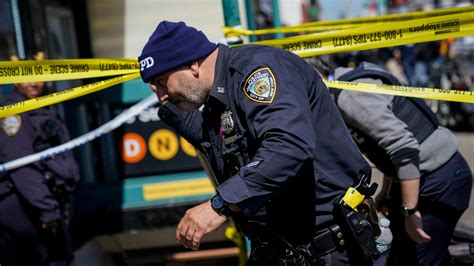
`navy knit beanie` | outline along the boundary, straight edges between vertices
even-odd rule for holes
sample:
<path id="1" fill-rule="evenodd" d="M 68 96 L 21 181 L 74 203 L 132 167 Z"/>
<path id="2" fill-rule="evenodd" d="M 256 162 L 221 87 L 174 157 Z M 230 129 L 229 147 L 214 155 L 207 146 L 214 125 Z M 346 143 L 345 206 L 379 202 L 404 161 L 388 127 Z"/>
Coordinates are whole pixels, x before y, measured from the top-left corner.
<path id="1" fill-rule="evenodd" d="M 146 83 L 150 82 L 155 77 L 184 65 L 190 63 L 210 54 L 217 48 L 217 44 L 210 42 L 204 34 L 192 27 L 188 27 L 184 22 L 176 22 L 163 21 L 157 27 L 142 50 L 142 54 L 138 58 L 140 66 L 140 73 L 143 80 Z"/>

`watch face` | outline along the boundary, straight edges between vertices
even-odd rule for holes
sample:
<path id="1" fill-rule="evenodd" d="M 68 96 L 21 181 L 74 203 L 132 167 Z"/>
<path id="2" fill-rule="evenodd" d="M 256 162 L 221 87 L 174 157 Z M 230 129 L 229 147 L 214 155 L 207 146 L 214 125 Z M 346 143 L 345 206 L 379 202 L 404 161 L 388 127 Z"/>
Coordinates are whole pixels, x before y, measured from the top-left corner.
<path id="1" fill-rule="evenodd" d="M 211 204 L 214 209 L 220 209 L 224 206 L 224 202 L 221 197 L 217 196 L 216 196 L 212 198 Z"/>
<path id="2" fill-rule="evenodd" d="M 402 205 L 401 207 L 401 211 L 402 215 L 407 216 L 414 214 L 417 210 L 417 208 L 416 207 L 411 209 L 407 208 L 407 207 Z"/>
<path id="3" fill-rule="evenodd" d="M 402 205 L 401 210 L 402 215 L 407 216 L 408 216 L 407 209 L 407 208 L 403 206 Z"/>

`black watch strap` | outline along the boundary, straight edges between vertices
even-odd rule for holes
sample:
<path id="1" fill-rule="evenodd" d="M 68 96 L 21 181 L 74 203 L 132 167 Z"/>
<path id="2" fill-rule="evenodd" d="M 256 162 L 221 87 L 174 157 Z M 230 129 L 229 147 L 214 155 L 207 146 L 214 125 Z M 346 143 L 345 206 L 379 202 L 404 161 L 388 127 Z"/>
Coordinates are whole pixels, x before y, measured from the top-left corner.
<path id="1" fill-rule="evenodd" d="M 223 198 L 218 194 L 216 194 L 211 200 L 211 206 L 215 212 L 216 211 L 219 215 L 223 215 L 227 217 L 230 216 L 231 216 L 232 212 L 228 207 L 227 202 L 225 202 Z"/>
<path id="2" fill-rule="evenodd" d="M 409 208 L 403 205 L 401 205 L 400 208 L 401 214 L 404 216 L 408 216 L 413 214 L 418 211 L 417 207 L 411 208 Z"/>

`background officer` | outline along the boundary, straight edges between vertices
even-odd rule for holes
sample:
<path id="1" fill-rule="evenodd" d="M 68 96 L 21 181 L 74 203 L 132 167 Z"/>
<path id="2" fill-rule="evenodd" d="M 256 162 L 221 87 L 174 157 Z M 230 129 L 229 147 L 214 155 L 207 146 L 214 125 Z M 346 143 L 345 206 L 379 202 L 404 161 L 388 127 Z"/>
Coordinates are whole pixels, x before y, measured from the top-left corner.
<path id="1" fill-rule="evenodd" d="M 379 203 L 386 197 L 392 198 L 389 205 L 391 226 L 394 237 L 389 262 L 396 265 L 440 265 L 447 254 L 449 242 L 457 222 L 468 206 L 472 184 L 472 176 L 468 165 L 457 149 L 457 142 L 452 132 L 439 125 L 435 115 L 422 99 L 411 98 L 345 90 L 334 90 L 337 104 L 360 149 L 385 175 L 382 190 L 377 197 Z M 344 68 L 336 68 L 335 79 L 340 80 L 382 84 L 403 85 L 394 76 L 376 65 L 364 61 L 356 69 Z"/>
<path id="2" fill-rule="evenodd" d="M 149 84 L 159 98 L 162 106 L 158 112 L 161 118 L 206 155 L 218 180 L 217 194 L 212 199 L 187 211 L 177 227 L 176 236 L 178 243 L 195 250 L 199 248 L 202 237 L 221 226 L 231 214 L 252 242 L 251 265 L 305 265 L 296 254 L 301 254 L 312 263 L 348 264 L 347 258 L 335 251 L 338 243 L 350 253 L 353 243 L 344 244 L 340 236 L 332 212 L 334 199 L 352 185 L 360 170 L 370 176 L 370 168 L 352 140 L 337 109 L 320 77 L 310 66 L 297 56 L 284 50 L 265 46 L 247 45 L 233 48 L 209 42 L 203 33 L 182 23 L 164 22 L 160 23 L 145 46 L 139 59 L 142 79 Z M 372 264 L 371 259 L 357 258 L 357 254 L 349 253 L 354 265 Z M 313 242 L 315 236 L 321 237 L 321 241 Z M 197 111 L 204 104 L 203 112 Z"/>
<path id="3" fill-rule="evenodd" d="M 79 178 L 78 168 L 71 152 L 67 152 L 46 160 L 28 165 L 0 174 L 0 265 L 69 265 L 72 261 L 72 253 L 70 239 L 63 215 L 67 208 L 68 202 L 68 193 L 74 189 Z M 19 158 L 42 151 L 48 148 L 56 146 L 69 140 L 69 134 L 56 108 L 52 106 L 42 108 L 1 119 L 2 129 L 0 133 L 0 162 L 4 163 Z M 17 83 L 2 105 L 23 101 L 41 96 L 46 88 L 44 82 Z M 44 52 L 35 53 L 34 60 L 41 60 L 45 58 Z M 19 60 L 14 56 L 12 60 Z"/>

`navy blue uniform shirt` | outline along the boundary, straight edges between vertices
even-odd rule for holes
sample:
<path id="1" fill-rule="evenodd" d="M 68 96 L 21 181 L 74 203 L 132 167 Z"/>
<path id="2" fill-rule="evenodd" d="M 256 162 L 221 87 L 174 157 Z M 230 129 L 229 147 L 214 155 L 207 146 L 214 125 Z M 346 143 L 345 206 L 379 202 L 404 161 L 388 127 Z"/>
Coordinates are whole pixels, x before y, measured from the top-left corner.
<path id="1" fill-rule="evenodd" d="M 317 230 L 332 223 L 332 201 L 349 187 L 362 169 L 370 176 L 371 170 L 352 139 L 326 87 L 318 73 L 301 58 L 284 50 L 266 46 L 248 45 L 232 48 L 219 44 L 214 83 L 203 111 L 187 113 L 179 110 L 169 102 L 159 110 L 160 117 L 207 156 L 220 185 L 216 189 L 226 202 L 235 203 L 240 207 L 244 216 L 243 223 L 254 219 L 264 222 L 292 242 L 309 241 Z M 231 156 L 237 152 L 243 155 L 244 165 L 236 169 Z M 223 118 L 231 114 L 234 131 L 226 135 L 225 128 L 229 126 L 229 119 Z"/>
<path id="2" fill-rule="evenodd" d="M 3 174 L 0 180 L 0 194 L 16 193 L 30 205 L 34 211 L 31 215 L 39 222 L 45 222 L 60 219 L 58 204 L 47 185 L 46 174 L 56 179 L 56 185 L 64 185 L 66 189 L 72 190 L 79 178 L 78 166 L 74 159 L 71 151 L 57 155 L 53 158 L 14 169 Z M 3 163 L 45 150 L 63 143 L 70 139 L 69 134 L 55 107 L 50 106 L 1 119 L 2 130 L 0 132 L 0 162 Z M 14 88 L 4 104 L 9 104 L 26 100 L 23 95 Z"/>

